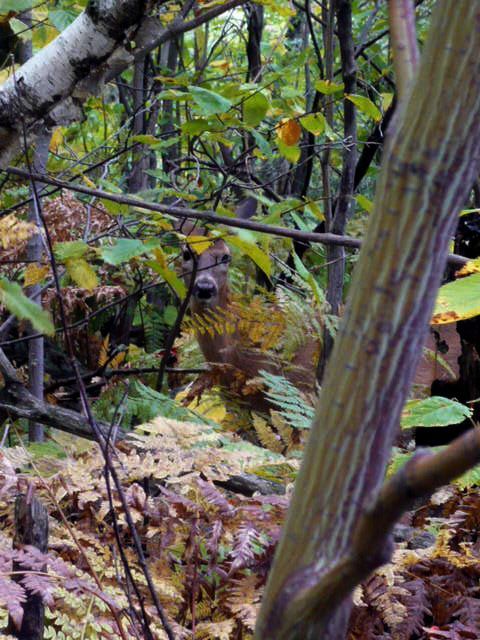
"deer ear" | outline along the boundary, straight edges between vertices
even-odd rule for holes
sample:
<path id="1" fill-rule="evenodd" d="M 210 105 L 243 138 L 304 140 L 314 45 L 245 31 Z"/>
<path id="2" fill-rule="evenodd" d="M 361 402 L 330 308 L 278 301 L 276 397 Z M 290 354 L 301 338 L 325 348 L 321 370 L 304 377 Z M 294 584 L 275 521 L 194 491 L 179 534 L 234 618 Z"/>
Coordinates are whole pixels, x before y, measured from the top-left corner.
<path id="1" fill-rule="evenodd" d="M 235 210 L 235 217 L 242 219 L 248 219 L 254 216 L 256 212 L 257 204 L 257 200 L 252 196 L 248 196 L 239 203 Z"/>
<path id="2" fill-rule="evenodd" d="M 186 236 L 193 235 L 204 235 L 205 231 L 201 226 L 200 228 L 198 221 L 192 221 L 187 218 L 183 218 L 178 220 L 174 222 L 174 230 Z"/>

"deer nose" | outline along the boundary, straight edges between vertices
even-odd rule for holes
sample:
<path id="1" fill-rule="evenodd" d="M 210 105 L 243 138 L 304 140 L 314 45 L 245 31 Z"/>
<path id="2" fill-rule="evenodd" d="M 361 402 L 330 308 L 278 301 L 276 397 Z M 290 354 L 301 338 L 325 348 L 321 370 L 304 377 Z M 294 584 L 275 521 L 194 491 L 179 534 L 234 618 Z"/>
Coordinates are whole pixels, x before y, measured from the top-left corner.
<path id="1" fill-rule="evenodd" d="M 194 294 L 197 299 L 207 301 L 214 297 L 217 293 L 217 287 L 215 283 L 211 281 L 206 280 L 202 281 L 198 281 L 195 286 L 194 290 Z"/>

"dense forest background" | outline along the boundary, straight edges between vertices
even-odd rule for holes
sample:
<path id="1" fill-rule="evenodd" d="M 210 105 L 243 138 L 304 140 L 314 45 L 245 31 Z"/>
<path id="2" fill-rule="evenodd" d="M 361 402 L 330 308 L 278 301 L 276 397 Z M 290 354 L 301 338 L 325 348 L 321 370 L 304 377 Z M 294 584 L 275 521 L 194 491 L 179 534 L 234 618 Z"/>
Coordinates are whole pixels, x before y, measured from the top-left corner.
<path id="1" fill-rule="evenodd" d="M 480 637 L 479 561 L 478 422 L 480 407 L 480 218 L 478 81 L 480 40 L 473 27 L 480 10 L 471 0 L 304 0 L 143 2 L 0 0 L 0 479 L 0 627 L 4 638 L 219 638 L 432 639 Z M 218 299 L 208 307 L 201 278 L 202 274 L 219 285 Z"/>

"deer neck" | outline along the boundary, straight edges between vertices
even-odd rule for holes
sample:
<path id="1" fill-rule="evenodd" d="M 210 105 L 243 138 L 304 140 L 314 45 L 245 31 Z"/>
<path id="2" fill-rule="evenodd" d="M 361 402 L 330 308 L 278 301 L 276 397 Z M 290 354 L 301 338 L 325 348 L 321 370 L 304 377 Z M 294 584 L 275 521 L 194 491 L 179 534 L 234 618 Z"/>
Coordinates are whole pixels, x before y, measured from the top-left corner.
<path id="1" fill-rule="evenodd" d="M 205 324 L 212 326 L 212 332 L 197 330 L 196 337 L 202 352 L 207 362 L 228 363 L 232 363 L 232 354 L 235 350 L 235 336 L 225 330 L 220 332 L 215 330 L 215 322 L 214 318 L 218 314 L 221 322 L 230 309 L 230 293 L 227 286 L 220 292 L 218 302 L 216 306 L 207 310 L 193 300 L 191 307 L 192 314 L 205 318 Z"/>

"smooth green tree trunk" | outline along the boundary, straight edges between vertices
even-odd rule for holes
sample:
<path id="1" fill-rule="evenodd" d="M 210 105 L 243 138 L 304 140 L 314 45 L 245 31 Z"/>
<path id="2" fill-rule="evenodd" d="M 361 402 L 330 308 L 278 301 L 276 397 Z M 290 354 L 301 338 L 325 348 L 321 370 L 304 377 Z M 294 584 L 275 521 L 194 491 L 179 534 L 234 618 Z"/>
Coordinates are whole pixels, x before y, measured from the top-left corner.
<path id="1" fill-rule="evenodd" d="M 343 575 L 341 561 L 350 555 L 356 524 L 380 491 L 400 416 L 418 362 L 447 255 L 448 244 L 456 225 L 458 213 L 479 170 L 480 134 L 480 0 L 444 0 L 437 4 L 418 73 L 391 127 L 368 232 L 354 276 L 349 304 L 327 368 L 324 385 L 285 527 L 265 593 L 255 635 L 256 640 L 340 640 L 345 637 L 350 607 L 351 576 Z M 376 548 L 373 539 L 370 563 L 372 568 L 388 560 L 390 549 Z"/>

